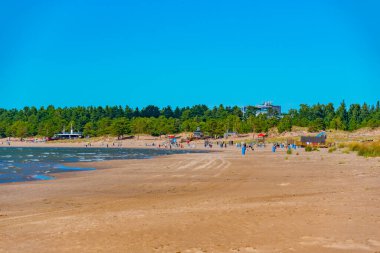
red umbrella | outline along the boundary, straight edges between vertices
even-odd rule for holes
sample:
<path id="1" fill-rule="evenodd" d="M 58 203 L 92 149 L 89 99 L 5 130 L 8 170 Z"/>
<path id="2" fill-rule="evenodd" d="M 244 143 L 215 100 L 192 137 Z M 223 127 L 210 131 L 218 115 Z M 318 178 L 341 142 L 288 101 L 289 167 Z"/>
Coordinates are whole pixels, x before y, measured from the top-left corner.
<path id="1" fill-rule="evenodd" d="M 267 135 L 265 133 L 262 133 L 258 134 L 258 137 L 265 137 Z"/>

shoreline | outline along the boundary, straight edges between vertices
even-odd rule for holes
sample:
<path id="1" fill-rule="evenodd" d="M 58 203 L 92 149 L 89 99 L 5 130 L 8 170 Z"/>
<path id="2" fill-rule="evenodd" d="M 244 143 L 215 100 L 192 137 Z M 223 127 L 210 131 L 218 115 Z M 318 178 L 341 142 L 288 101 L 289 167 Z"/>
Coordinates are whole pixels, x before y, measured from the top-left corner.
<path id="1" fill-rule="evenodd" d="M 0 183 L 0 187 L 7 184 L 18 184 L 29 183 L 37 181 L 45 181 L 58 180 L 66 177 L 63 175 L 71 176 L 76 175 L 79 173 L 95 171 L 101 169 L 108 169 L 101 165 L 104 163 L 108 164 L 113 161 L 118 162 L 129 160 L 138 160 L 157 159 L 161 157 L 176 155 L 180 155 L 202 153 L 206 153 L 217 152 L 216 150 L 196 149 L 188 149 L 182 148 L 170 149 L 146 147 L 147 148 L 137 147 L 98 147 L 62 146 L 52 146 L 48 147 L 44 146 L 13 146 L 1 147 L 0 145 L 0 149 L 3 148 L 40 148 L 67 149 L 65 148 L 74 149 L 81 149 L 85 150 L 92 149 L 101 149 L 108 150 L 112 149 L 151 150 L 158 150 L 172 152 L 174 153 L 159 154 L 138 158 L 112 159 L 106 159 L 98 161 L 89 161 L 57 162 L 56 165 L 62 165 L 69 168 L 80 168 L 77 170 L 72 170 L 68 169 L 67 171 L 63 170 L 58 172 L 46 173 L 42 174 L 53 178 L 49 179 L 42 179 L 8 182 Z"/>
<path id="2" fill-rule="evenodd" d="M 0 148 L 5 147 L 26 147 L 59 148 L 100 148 L 111 149 L 126 148 L 147 149 L 170 150 L 215 150 L 236 149 L 235 145 L 232 146 L 228 145 L 227 148 L 221 148 L 215 144 L 212 148 L 204 147 L 203 140 L 194 141 L 191 143 L 195 146 L 188 146 L 187 144 L 183 144 L 183 147 L 177 147 L 173 146 L 172 148 L 155 145 L 155 147 L 143 140 L 138 141 L 140 142 L 131 142 L 128 140 L 124 141 L 121 146 L 111 145 L 112 141 L 108 142 L 108 146 L 105 144 L 100 144 L 103 142 L 95 142 L 90 146 L 86 146 L 86 142 L 82 141 L 77 143 L 74 139 L 73 141 L 61 142 L 42 142 L 36 143 L 30 142 L 12 141 L 10 146 L 4 142 L 0 144 Z M 214 144 L 215 143 L 222 140 L 213 140 Z M 114 141 L 116 143 L 118 142 Z"/>

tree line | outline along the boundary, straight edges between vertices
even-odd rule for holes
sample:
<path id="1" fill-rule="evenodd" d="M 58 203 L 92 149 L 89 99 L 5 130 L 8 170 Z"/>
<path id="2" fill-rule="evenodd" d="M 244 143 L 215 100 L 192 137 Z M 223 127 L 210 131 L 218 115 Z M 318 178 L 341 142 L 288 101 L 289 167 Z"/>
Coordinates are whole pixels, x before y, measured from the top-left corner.
<path id="1" fill-rule="evenodd" d="M 121 137 L 130 134 L 136 135 L 141 134 L 149 134 L 155 136 L 172 133 L 191 132 L 200 127 L 203 132 L 210 136 L 222 136 L 227 131 L 242 133 L 255 132 L 267 132 L 270 128 L 277 127 L 278 132 L 291 131 L 292 126 L 308 127 L 309 131 L 313 132 L 321 130 L 331 129 L 352 131 L 364 127 L 380 127 L 380 105 L 379 100 L 375 105 L 361 104 L 352 104 L 348 106 L 343 101 L 336 109 L 332 103 L 309 105 L 301 104 L 299 109 L 290 109 L 287 114 L 277 115 L 276 111 L 270 111 L 266 114 L 255 115 L 259 109 L 253 106 L 248 106 L 244 114 L 239 106 L 217 106 L 210 108 L 205 105 L 195 105 L 191 107 L 175 107 L 167 106 L 162 108 L 152 105 L 147 106 L 141 109 L 127 106 L 69 107 L 55 107 L 51 105 L 47 107 L 25 107 L 21 109 L 0 109 L 0 137 L 18 137 L 22 138 L 34 136 L 51 137 L 55 134 L 61 132 L 66 125 L 66 132 L 73 125 L 75 131 L 83 132 L 83 135 L 92 137 L 110 135 Z"/>

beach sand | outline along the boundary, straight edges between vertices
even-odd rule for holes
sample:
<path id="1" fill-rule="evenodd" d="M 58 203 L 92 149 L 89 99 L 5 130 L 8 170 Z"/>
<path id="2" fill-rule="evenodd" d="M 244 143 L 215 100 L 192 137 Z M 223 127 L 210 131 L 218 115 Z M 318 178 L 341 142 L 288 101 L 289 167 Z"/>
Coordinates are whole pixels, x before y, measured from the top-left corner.
<path id="1" fill-rule="evenodd" d="M 95 167 L 99 170 L 57 174 L 57 180 L 17 183 L 0 185 L 0 252 L 190 252 L 380 252 L 380 158 L 366 159 L 355 154 L 329 153 L 325 150 L 309 153 L 299 150 L 287 156 L 284 151 L 272 153 L 268 149 L 264 150 L 249 151 L 244 158 L 236 148 L 211 153 L 174 155 L 145 160 L 129 160 L 79 164 L 88 167 Z"/>

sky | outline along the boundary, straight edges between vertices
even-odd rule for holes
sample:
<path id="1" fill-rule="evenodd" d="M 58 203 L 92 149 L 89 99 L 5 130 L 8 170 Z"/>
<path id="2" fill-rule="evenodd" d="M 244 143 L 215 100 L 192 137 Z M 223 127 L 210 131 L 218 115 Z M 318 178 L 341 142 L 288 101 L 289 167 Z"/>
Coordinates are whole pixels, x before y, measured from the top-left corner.
<path id="1" fill-rule="evenodd" d="M 216 105 L 252 105 L 268 101 L 281 105 L 284 109 L 297 108 L 302 103 L 311 104 L 332 102 L 337 105 L 344 99 L 347 104 L 367 102 L 374 105 L 380 96 L 380 1 L 374 0 L 324 0 L 314 1 L 294 0 L 290 1 L 270 0 L 263 1 L 247 0 L 226 1 L 222 0 L 196 0 L 192 1 L 176 0 L 97 1 L 91 0 L 23 1 L 0 2 L 0 108 L 21 108 L 25 106 L 70 106 L 127 105 L 140 108 L 151 104 L 159 106 L 189 106 L 197 104 Z"/>

